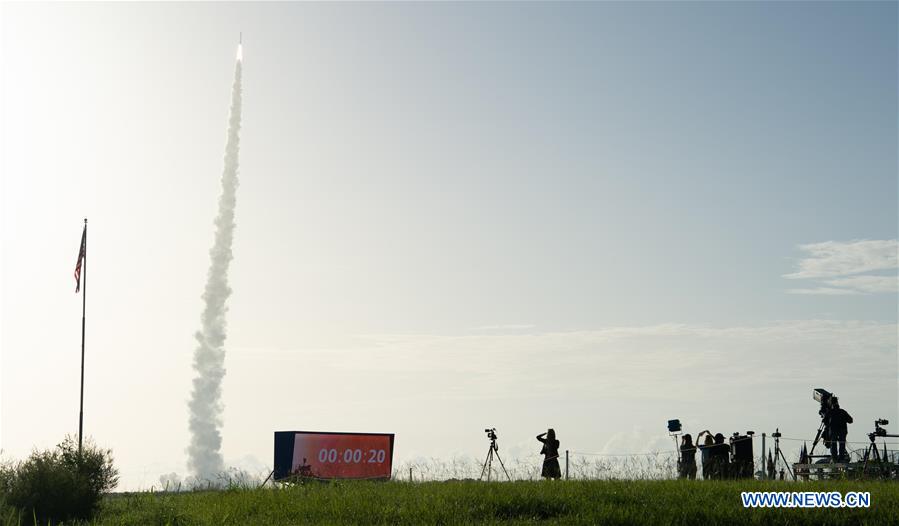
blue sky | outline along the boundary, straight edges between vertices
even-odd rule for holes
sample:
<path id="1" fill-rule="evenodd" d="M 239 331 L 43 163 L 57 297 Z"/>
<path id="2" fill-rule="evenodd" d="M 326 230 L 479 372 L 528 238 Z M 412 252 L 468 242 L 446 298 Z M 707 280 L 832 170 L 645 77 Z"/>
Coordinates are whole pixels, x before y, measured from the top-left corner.
<path id="1" fill-rule="evenodd" d="M 614 442 L 615 433 L 639 428 L 648 445 L 669 416 L 731 432 L 750 420 L 761 430 L 796 421 L 795 436 L 815 431 L 811 387 L 831 387 L 861 412 L 859 422 L 897 415 L 896 295 L 897 181 L 897 7 L 896 3 L 302 4 L 2 4 L 2 211 L 0 440 L 6 454 L 21 456 L 74 430 L 81 298 L 70 295 L 81 217 L 92 218 L 88 422 L 100 441 L 118 450 L 129 488 L 155 482 L 155 472 L 178 471 L 187 439 L 185 402 L 218 189 L 236 36 L 244 35 L 244 115 L 225 390 L 225 458 L 269 459 L 271 431 L 289 428 L 397 431 L 400 457 L 481 454 L 480 429 L 492 422 L 519 440 L 524 453 L 550 413 L 562 440 L 596 450 Z M 332 402 L 296 397 L 288 387 L 297 377 Z M 758 405 L 741 419 L 727 410 L 751 390 Z M 141 424 L 113 425 L 124 412 L 140 415 Z M 771 373 L 775 359 L 802 373 Z M 145 429 L 170 429 L 159 438 Z M 603 422 L 584 422 L 585 411 Z M 604 414 L 608 400 L 623 397 Z"/>

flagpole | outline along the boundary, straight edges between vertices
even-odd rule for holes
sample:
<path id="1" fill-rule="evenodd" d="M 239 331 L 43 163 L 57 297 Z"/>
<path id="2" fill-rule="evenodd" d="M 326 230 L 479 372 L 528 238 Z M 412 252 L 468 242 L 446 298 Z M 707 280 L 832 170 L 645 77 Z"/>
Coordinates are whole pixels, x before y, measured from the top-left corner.
<path id="1" fill-rule="evenodd" d="M 85 352 L 86 291 L 87 285 L 87 252 L 86 248 L 87 240 L 87 217 L 84 220 L 84 242 L 85 250 L 84 250 L 82 275 L 84 287 L 82 291 L 83 299 L 82 328 L 81 355 L 81 372 L 80 395 L 79 422 L 79 458 L 82 451 L 83 412 L 84 390 L 84 374 Z"/>

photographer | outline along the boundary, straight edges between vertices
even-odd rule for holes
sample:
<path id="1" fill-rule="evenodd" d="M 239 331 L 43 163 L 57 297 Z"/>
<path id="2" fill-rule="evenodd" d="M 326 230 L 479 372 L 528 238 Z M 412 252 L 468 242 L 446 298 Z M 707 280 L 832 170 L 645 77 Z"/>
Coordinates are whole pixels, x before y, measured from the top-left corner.
<path id="1" fill-rule="evenodd" d="M 849 461 L 849 456 L 846 449 L 846 439 L 848 431 L 848 424 L 853 423 L 853 419 L 844 409 L 840 408 L 838 398 L 835 396 L 831 397 L 830 406 L 824 417 L 825 427 L 825 438 L 829 441 L 832 458 L 834 462 L 841 460 Z"/>
<path id="2" fill-rule="evenodd" d="M 544 455 L 544 459 L 541 476 L 546 479 L 561 479 L 561 474 L 560 467 L 558 462 L 560 442 L 556 438 L 554 430 L 550 428 L 547 432 L 541 434 L 536 437 L 543 445 L 540 454 Z"/>

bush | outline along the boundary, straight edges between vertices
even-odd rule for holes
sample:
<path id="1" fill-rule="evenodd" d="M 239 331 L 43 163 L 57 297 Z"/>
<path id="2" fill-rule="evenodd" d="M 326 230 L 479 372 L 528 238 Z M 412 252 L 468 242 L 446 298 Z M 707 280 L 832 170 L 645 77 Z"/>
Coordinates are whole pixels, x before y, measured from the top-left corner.
<path id="1" fill-rule="evenodd" d="M 98 510 L 103 494 L 116 486 L 118 479 L 117 471 L 114 467 L 110 450 L 102 450 L 88 440 L 79 454 L 77 441 L 69 436 L 52 451 L 34 451 L 27 460 L 5 470 L 4 476 L 0 476 L 0 489 L 5 495 L 5 503 L 18 509 L 24 521 L 36 519 L 38 523 L 43 524 L 74 520 L 89 520 Z"/>

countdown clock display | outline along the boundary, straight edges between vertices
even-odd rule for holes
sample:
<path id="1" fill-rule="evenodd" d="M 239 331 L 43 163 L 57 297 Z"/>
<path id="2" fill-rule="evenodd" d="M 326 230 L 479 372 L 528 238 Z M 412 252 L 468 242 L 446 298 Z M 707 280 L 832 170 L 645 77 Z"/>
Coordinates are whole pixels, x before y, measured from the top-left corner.
<path id="1" fill-rule="evenodd" d="M 394 438 L 394 434 L 375 433 L 315 432 L 305 431 L 275 432 L 274 475 L 275 480 L 297 477 L 321 479 L 389 479 L 391 475 Z"/>

